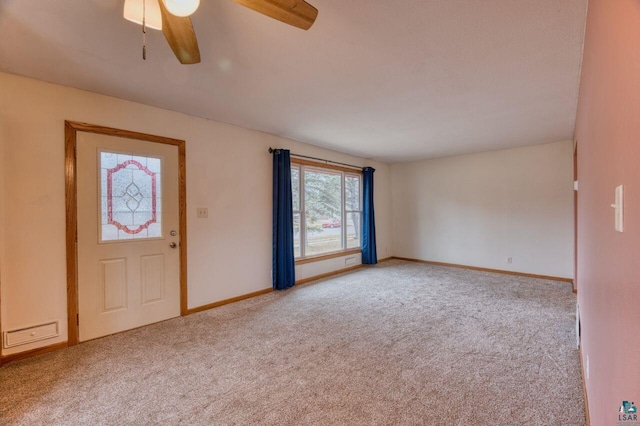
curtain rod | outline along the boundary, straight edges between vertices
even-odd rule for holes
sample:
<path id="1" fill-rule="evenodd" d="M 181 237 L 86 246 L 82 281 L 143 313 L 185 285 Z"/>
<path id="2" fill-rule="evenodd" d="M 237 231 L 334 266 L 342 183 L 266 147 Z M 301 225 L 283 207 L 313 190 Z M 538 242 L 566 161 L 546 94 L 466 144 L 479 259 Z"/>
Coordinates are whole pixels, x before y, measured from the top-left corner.
<path id="1" fill-rule="evenodd" d="M 308 156 L 306 156 L 292 153 L 289 155 L 300 158 L 304 158 L 333 164 L 344 166 L 360 170 L 364 169 L 363 168 L 363 167 L 339 162 Z M 270 147 L 268 151 L 272 153 L 280 150 L 278 149 L 274 149 Z"/>

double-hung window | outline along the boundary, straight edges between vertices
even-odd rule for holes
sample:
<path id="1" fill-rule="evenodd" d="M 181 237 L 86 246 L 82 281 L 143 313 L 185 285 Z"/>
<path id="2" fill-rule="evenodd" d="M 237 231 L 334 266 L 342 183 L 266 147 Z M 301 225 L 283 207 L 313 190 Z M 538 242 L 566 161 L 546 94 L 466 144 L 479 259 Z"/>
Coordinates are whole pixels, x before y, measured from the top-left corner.
<path id="1" fill-rule="evenodd" d="M 299 260 L 350 251 L 357 251 L 361 244 L 362 175 L 359 171 L 336 167 L 326 167 L 309 162 L 292 159 L 291 170 L 293 198 L 294 228 L 294 257 Z"/>

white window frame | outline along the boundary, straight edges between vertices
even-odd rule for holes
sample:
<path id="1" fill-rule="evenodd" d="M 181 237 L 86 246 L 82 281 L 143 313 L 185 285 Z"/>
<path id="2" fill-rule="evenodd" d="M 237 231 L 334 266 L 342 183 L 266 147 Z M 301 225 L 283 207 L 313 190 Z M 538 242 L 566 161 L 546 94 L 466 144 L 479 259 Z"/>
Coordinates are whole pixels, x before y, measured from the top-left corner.
<path id="1" fill-rule="evenodd" d="M 343 253 L 355 252 L 361 250 L 361 242 L 362 235 L 360 235 L 360 245 L 355 247 L 347 248 L 347 217 L 348 213 L 360 213 L 360 229 L 362 226 L 362 206 L 363 202 L 362 173 L 357 171 L 339 167 L 324 167 L 321 165 L 310 164 L 310 162 L 299 162 L 292 159 L 291 164 L 292 171 L 297 168 L 299 175 L 299 210 L 293 210 L 294 217 L 299 214 L 300 220 L 300 256 L 295 256 L 295 261 L 303 261 L 306 259 L 320 259 L 324 257 L 334 257 Z M 327 173 L 336 175 L 340 175 L 341 183 L 341 212 L 340 216 L 341 224 L 341 249 L 306 256 L 306 219 L 305 196 L 305 171 L 316 171 L 322 173 Z M 346 201 L 346 177 L 354 177 L 359 179 L 359 210 L 347 210 Z"/>

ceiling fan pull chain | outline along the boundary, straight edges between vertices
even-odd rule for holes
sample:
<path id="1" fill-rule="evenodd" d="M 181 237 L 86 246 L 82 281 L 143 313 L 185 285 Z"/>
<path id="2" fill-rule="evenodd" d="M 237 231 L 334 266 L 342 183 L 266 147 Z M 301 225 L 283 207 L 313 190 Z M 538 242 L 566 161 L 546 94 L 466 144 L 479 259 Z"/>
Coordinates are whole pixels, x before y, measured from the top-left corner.
<path id="1" fill-rule="evenodd" d="M 143 45 L 142 52 L 143 60 L 146 60 L 146 0 L 143 0 L 143 10 L 142 23 L 143 41 Z"/>

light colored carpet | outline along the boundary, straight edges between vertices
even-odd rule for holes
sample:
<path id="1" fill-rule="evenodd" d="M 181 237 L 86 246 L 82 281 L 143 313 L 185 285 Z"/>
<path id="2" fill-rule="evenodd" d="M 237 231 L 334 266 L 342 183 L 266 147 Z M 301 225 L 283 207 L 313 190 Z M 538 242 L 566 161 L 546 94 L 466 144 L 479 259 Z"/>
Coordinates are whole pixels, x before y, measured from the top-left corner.
<path id="1" fill-rule="evenodd" d="M 190 425 L 316 425 L 585 425 L 578 352 L 575 348 L 574 323 L 575 298 L 569 283 L 563 283 L 392 260 L 366 269 L 325 280 L 105 338 L 0 368 L 0 425 L 140 425 L 147 424 Z"/>

